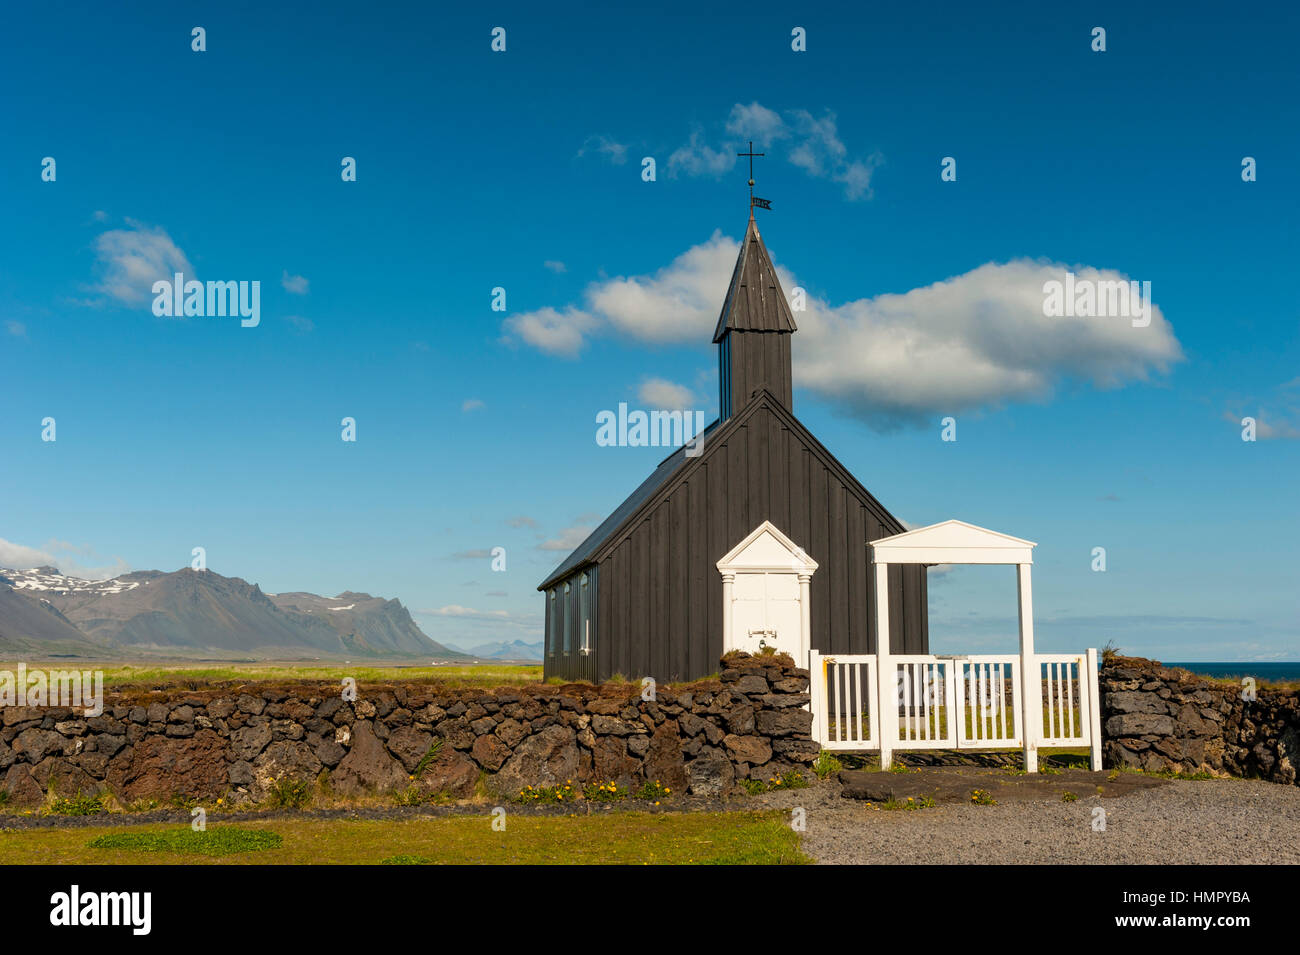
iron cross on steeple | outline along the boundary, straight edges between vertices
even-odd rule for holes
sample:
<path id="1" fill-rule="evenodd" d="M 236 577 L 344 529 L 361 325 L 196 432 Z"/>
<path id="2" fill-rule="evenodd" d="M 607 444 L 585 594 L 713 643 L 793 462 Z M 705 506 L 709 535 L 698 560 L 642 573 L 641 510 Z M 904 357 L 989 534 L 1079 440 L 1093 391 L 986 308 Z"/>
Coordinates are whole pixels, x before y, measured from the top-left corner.
<path id="1" fill-rule="evenodd" d="M 737 153 L 738 157 L 748 157 L 749 161 L 749 176 L 748 183 L 749 189 L 751 214 L 754 207 L 768 209 L 772 208 L 769 200 L 756 198 L 753 193 L 753 189 L 755 182 L 753 175 L 753 158 L 758 157 L 764 157 L 765 153 L 760 152 L 756 153 L 753 150 L 753 142 L 749 140 L 749 152 Z"/>

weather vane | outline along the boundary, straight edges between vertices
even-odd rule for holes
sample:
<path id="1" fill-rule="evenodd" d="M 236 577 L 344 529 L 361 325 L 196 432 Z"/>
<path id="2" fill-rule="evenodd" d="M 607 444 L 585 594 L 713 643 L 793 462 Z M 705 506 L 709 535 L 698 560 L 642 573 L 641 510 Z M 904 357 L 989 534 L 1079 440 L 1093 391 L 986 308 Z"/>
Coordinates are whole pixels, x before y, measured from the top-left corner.
<path id="1" fill-rule="evenodd" d="M 748 182 L 750 197 L 750 204 L 751 210 L 756 207 L 771 210 L 771 201 L 769 200 L 754 197 L 753 190 L 755 183 L 753 175 L 753 158 L 758 157 L 764 157 L 765 153 L 760 152 L 756 153 L 753 150 L 753 142 L 749 140 L 749 151 L 736 154 L 741 157 L 748 157 L 749 161 L 749 177 Z"/>

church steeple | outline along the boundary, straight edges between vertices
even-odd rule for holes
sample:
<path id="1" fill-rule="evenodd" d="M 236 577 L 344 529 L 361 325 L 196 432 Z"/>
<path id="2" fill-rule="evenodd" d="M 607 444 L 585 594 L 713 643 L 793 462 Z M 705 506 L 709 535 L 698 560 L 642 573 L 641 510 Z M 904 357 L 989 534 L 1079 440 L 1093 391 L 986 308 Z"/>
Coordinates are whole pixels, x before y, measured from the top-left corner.
<path id="1" fill-rule="evenodd" d="M 720 418 L 725 420 L 745 406 L 755 391 L 766 388 L 781 400 L 788 409 L 792 405 L 791 334 L 797 330 L 790 308 L 756 224 L 751 206 L 750 216 L 733 275 L 713 338 L 714 343 L 719 345 L 720 395 Z"/>

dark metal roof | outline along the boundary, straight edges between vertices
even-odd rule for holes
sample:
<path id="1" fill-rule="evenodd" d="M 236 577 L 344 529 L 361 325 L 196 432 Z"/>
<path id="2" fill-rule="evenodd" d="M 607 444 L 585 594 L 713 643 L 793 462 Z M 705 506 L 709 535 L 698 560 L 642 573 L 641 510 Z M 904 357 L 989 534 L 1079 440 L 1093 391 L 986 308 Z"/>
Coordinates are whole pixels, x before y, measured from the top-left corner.
<path id="1" fill-rule="evenodd" d="M 751 212 L 734 271 L 713 338 L 714 343 L 718 343 L 728 329 L 775 332 L 793 332 L 797 330 L 791 311 Z"/>
<path id="2" fill-rule="evenodd" d="M 660 463 L 647 479 L 576 548 L 539 586 L 539 590 L 546 589 L 589 561 L 605 540 L 610 536 L 688 460 L 684 446 L 677 449 Z M 703 439 L 706 447 L 719 423 L 716 419 L 703 432 Z"/>
<path id="3" fill-rule="evenodd" d="M 891 533 L 901 533 L 905 528 L 811 433 L 778 398 L 766 389 L 760 389 L 741 411 L 723 422 L 715 421 L 704 430 L 704 445 L 699 454 L 687 458 L 684 448 L 680 448 L 661 462 L 654 472 L 577 548 L 538 586 L 537 590 L 545 590 L 584 565 L 602 560 L 605 553 L 624 536 L 638 514 L 659 492 L 667 490 L 689 471 L 704 461 L 760 408 L 767 408 L 797 434 L 815 456 L 836 474 L 839 480 L 872 511 L 877 520 Z"/>

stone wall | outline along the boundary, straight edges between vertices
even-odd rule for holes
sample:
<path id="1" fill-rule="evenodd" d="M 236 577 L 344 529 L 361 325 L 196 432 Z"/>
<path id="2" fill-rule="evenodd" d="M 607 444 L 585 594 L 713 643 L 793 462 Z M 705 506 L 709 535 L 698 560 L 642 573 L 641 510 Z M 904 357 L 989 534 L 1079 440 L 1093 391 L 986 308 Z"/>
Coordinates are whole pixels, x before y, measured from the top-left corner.
<path id="1" fill-rule="evenodd" d="M 1285 784 L 1296 784 L 1300 761 L 1300 702 L 1296 691 L 1259 687 L 1254 701 L 1243 699 L 1243 687 L 1238 683 L 1219 683 L 1143 658 L 1116 657 L 1103 664 L 1098 678 L 1101 697 L 1105 765 L 1129 766 L 1151 771 L 1204 772 L 1261 778 Z"/>
<path id="2" fill-rule="evenodd" d="M 649 778 L 680 792 L 714 796 L 732 791 L 738 778 L 768 778 L 814 760 L 819 749 L 811 740 L 807 673 L 786 657 L 732 654 L 722 659 L 719 678 L 678 688 L 658 687 L 653 701 L 644 701 L 640 684 L 536 686 L 451 691 L 421 684 L 362 687 L 353 703 L 342 700 L 339 686 L 326 684 L 110 694 L 101 716 L 85 717 L 80 710 L 22 707 L 0 709 L 0 787 L 13 805 L 38 804 L 54 790 L 61 795 L 109 790 L 125 804 L 179 797 L 249 803 L 263 799 L 278 782 L 289 779 L 317 781 L 343 795 L 415 788 L 453 798 L 472 797 L 480 787 L 507 798 L 528 786 L 611 780 L 632 787 Z M 435 759 L 414 779 L 419 765 L 439 737 L 443 741 Z"/>

